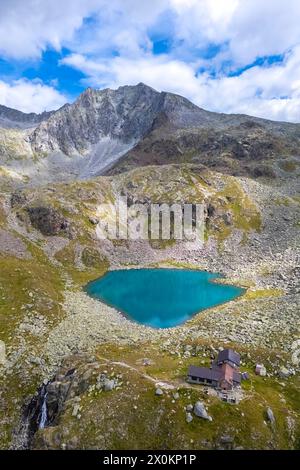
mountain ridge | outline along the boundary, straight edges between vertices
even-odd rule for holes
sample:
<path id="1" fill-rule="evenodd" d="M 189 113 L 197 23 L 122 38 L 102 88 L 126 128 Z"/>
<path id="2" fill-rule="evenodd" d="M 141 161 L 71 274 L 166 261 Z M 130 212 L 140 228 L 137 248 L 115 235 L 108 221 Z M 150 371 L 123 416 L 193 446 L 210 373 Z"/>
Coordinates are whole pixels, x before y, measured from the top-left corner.
<path id="1" fill-rule="evenodd" d="M 41 113 L 36 113 L 32 112 L 28 113 L 9 107 L 0 104 L 0 127 L 5 126 L 5 120 L 8 125 L 11 121 L 11 128 L 15 123 L 15 125 L 22 124 L 26 126 L 31 127 L 38 124 L 44 120 L 48 119 L 52 114 L 57 111 L 45 111 Z"/>
<path id="2" fill-rule="evenodd" d="M 123 89 L 142 87 L 150 89 L 162 95 L 169 95 L 180 98 L 194 107 L 212 115 L 229 117 L 250 118 L 261 122 L 295 126 L 300 125 L 300 122 L 294 122 L 268 119 L 244 113 L 227 113 L 208 110 L 197 105 L 187 98 L 179 94 L 163 90 L 159 92 L 152 87 L 140 81 L 137 85 L 122 85 L 115 89 L 109 88 L 98 89 L 100 88 L 87 87 L 83 92 L 79 94 L 75 101 L 71 103 L 67 102 L 62 106 L 56 110 L 44 111 L 42 113 L 28 112 L 24 112 L 19 109 L 0 104 L 0 117 L 5 117 L 5 114 L 15 113 L 28 118 L 32 117 L 35 123 L 36 122 L 47 119 L 51 115 L 56 113 L 67 106 L 71 106 L 87 94 L 95 92 L 97 93 L 110 92 L 117 92 Z"/>
<path id="3" fill-rule="evenodd" d="M 298 167 L 300 140 L 300 124 L 278 122 L 245 115 L 216 113 L 204 110 L 182 96 L 163 91 L 159 92 L 145 84 L 141 83 L 133 86 L 126 85 L 114 90 L 108 88 L 100 90 L 88 88 L 71 104 L 66 104 L 58 110 L 40 115 L 23 113 L 5 108 L 5 116 L 21 120 L 21 129 L 3 130 L 0 123 L 0 163 L 8 171 L 16 172 L 30 179 L 38 172 L 42 181 L 60 179 L 85 178 L 107 173 L 122 172 L 138 166 L 187 162 L 204 164 L 211 168 L 234 174 L 242 174 L 256 177 L 280 175 L 281 171 L 278 167 L 280 160 L 291 157 L 293 161 L 287 165 Z M 263 167 L 257 169 L 256 162 Z"/>

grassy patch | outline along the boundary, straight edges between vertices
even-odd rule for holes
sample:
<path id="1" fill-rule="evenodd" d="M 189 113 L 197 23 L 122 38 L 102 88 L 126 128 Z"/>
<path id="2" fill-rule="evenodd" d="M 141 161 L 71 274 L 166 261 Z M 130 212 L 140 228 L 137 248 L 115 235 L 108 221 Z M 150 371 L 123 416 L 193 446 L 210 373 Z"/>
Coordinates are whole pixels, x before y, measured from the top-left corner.
<path id="1" fill-rule="evenodd" d="M 82 267 L 76 265 L 76 259 L 77 255 L 76 250 L 76 241 L 71 241 L 67 246 L 55 254 L 55 258 L 62 264 L 64 270 L 71 278 L 75 284 L 82 286 L 91 280 L 101 276 L 109 269 L 109 261 L 96 250 L 89 246 L 80 247 L 77 249 L 81 252 L 80 256 L 82 264 Z"/>
<path id="2" fill-rule="evenodd" d="M 36 441 L 37 447 L 43 447 L 45 442 L 52 448 L 58 448 L 61 441 L 66 443 L 67 447 L 117 449 L 212 449 L 222 447 L 222 436 L 229 435 L 234 439 L 234 447 L 249 449 L 289 449 L 296 445 L 287 427 L 287 418 L 293 415 L 299 406 L 299 396 L 296 392 L 299 383 L 295 377 L 288 381 L 286 387 L 282 387 L 277 378 L 269 377 L 264 378 L 256 376 L 253 371 L 253 365 L 243 364 L 242 369 L 249 370 L 250 380 L 242 384 L 246 395 L 238 405 L 232 405 L 222 402 L 219 398 L 206 394 L 201 386 L 189 386 L 183 381 L 189 364 L 198 364 L 202 358 L 201 353 L 196 357 L 184 358 L 159 350 L 159 345 L 145 344 L 141 350 L 134 347 L 111 345 L 107 344 L 99 347 L 96 356 L 99 366 L 98 372 L 105 372 L 109 375 L 121 377 L 121 387 L 110 392 L 88 391 L 80 395 L 81 416 L 79 420 L 72 415 L 73 406 L 72 401 L 68 404 L 57 426 L 40 431 Z M 198 418 L 194 414 L 192 423 L 186 423 L 185 407 L 199 400 L 203 402 L 212 418 L 211 422 Z M 155 396 L 155 381 L 164 381 L 174 385 L 174 390 L 164 389 L 163 396 Z M 272 408 L 276 421 L 274 427 L 267 421 L 266 414 L 267 406 Z M 145 356 L 152 361 L 146 368 L 141 361 Z M 120 361 L 130 367 L 104 361 L 103 356 L 110 361 Z M 295 422 L 295 436 L 297 440 L 299 426 L 298 417 Z M 178 398 L 174 400 L 173 393 L 178 391 Z M 205 357 L 205 364 L 210 359 Z M 96 383 L 93 377 L 91 384 Z"/>
<path id="3" fill-rule="evenodd" d="M 274 289 L 269 289 L 247 290 L 243 297 L 246 300 L 250 300 L 268 297 L 279 297 L 283 295 L 284 295 L 284 293 L 281 289 L 277 289 L 273 288 Z"/>
<path id="4" fill-rule="evenodd" d="M 243 234 L 241 244 L 247 244 L 247 234 L 251 231 L 261 232 L 262 223 L 261 216 L 258 208 L 243 190 L 240 184 L 232 178 L 228 178 L 225 182 L 223 189 L 217 192 L 211 197 L 210 202 L 215 211 L 220 213 L 219 217 L 212 216 L 213 225 L 209 220 L 207 229 L 208 235 L 216 238 L 220 251 L 223 248 L 225 240 L 231 236 L 234 229 L 242 230 Z M 226 223 L 221 214 L 228 214 L 232 219 L 230 223 Z"/>

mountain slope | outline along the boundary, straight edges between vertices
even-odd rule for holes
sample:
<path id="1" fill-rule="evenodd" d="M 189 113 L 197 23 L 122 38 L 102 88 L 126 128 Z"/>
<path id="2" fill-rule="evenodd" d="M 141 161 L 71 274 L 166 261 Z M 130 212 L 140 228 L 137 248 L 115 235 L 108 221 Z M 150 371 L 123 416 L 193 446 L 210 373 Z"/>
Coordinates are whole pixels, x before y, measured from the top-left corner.
<path id="1" fill-rule="evenodd" d="M 0 124 L 0 164 L 3 173 L 17 174 L 22 183 L 27 180 L 30 184 L 96 176 L 105 173 L 119 173 L 138 166 L 175 163 L 199 163 L 227 173 L 255 177 L 276 177 L 298 176 L 299 166 L 300 124 L 274 122 L 244 115 L 226 115 L 205 111 L 181 96 L 165 92 L 160 93 L 141 83 L 135 86 L 126 86 L 113 90 L 96 90 L 89 88 L 72 104 L 67 104 L 57 111 L 40 115 L 26 115 L 17 111 L 5 109 L 2 114 L 5 118 L 6 126 Z M 18 183 L 16 178 L 6 176 L 12 185 Z M 17 127 L 31 127 L 24 130 Z"/>
<path id="2" fill-rule="evenodd" d="M 7 126 L 0 128 L 0 345 L 2 351 L 0 358 L 0 448 L 76 448 L 114 449 L 142 447 L 146 441 L 151 448 L 223 448 L 222 437 L 230 436 L 233 448 L 298 448 L 300 439 L 299 394 L 299 369 L 292 362 L 291 347 L 299 337 L 299 223 L 300 217 L 299 184 L 299 125 L 273 122 L 245 116 L 211 113 L 197 107 L 184 98 L 170 93 L 160 93 L 142 84 L 135 87 L 122 87 L 117 90 L 86 90 L 73 105 L 66 105 L 38 123 L 39 118 L 5 112 Z M 153 329 L 131 321 L 109 306 L 87 296 L 82 287 L 109 270 L 148 267 L 199 269 L 223 274 L 225 282 L 247 288 L 247 293 L 233 301 L 202 312 L 181 326 L 170 329 Z M 205 234 L 203 247 L 194 249 L 179 240 L 99 240 L 96 235 L 99 204 L 112 204 L 126 194 L 129 203 L 200 203 L 204 205 Z M 243 398 L 238 406 L 224 403 L 196 386 L 189 388 L 184 379 L 189 365 L 208 364 L 219 348 L 230 346 L 241 354 L 243 371 L 249 372 L 250 380 L 242 384 Z M 185 408 L 201 398 L 213 422 L 205 422 L 197 417 L 187 423 Z M 99 389 L 97 375 L 117 379 L 118 386 L 106 392 Z M 46 392 L 50 420 L 44 429 L 38 429 Z M 256 376 L 254 370 L 257 363 L 266 365 L 267 377 Z M 275 425 L 266 421 L 268 407 L 275 413 Z M 156 384 L 163 388 L 163 396 L 155 395 Z M 26 128 L 19 123 L 24 119 Z"/>
<path id="3" fill-rule="evenodd" d="M 249 179 L 224 175 L 201 166 L 184 164 L 142 167 L 114 176 L 27 189 L 9 194 L 0 194 L 0 335 L 6 346 L 7 361 L 1 369 L 0 410 L 0 448 L 18 445 L 48 448 L 128 448 L 148 442 L 156 448 L 188 446 L 193 438 L 195 448 L 211 448 L 234 428 L 236 446 L 247 448 L 268 448 L 271 441 L 274 448 L 296 448 L 300 433 L 299 402 L 296 398 L 299 387 L 299 374 L 284 380 L 277 375 L 281 366 L 292 367 L 290 349 L 292 342 L 299 337 L 299 299 L 298 286 L 299 260 L 297 253 L 300 208 L 298 197 L 289 197 L 289 182 L 279 188 Z M 130 321 L 111 308 L 86 296 L 82 288 L 88 281 L 102 275 L 108 269 L 134 267 L 175 267 L 222 272 L 226 282 L 249 287 L 247 293 L 234 301 L 203 312 L 181 326 L 167 330 L 153 329 Z M 114 201 L 125 193 L 132 202 L 204 202 L 206 209 L 206 239 L 202 250 L 191 250 L 182 243 L 156 244 L 147 240 L 98 240 L 94 233 L 98 204 Z M 243 369 L 250 373 L 251 380 L 243 385 L 244 398 L 237 408 L 204 394 L 201 388 L 187 389 L 184 380 L 188 366 L 206 360 L 221 346 L 229 345 L 242 354 Z M 35 391 L 53 377 L 49 387 L 49 410 L 58 410 L 51 425 L 37 431 L 32 442 L 22 440 L 22 433 L 17 433 L 25 403 L 39 398 Z M 94 386 L 94 365 L 100 368 L 98 373 L 115 368 L 115 375 L 123 374 L 123 386 L 118 390 L 98 394 Z M 204 400 L 214 421 L 207 426 L 195 418 L 192 424 L 186 422 L 184 407 L 200 398 Z M 163 397 L 155 396 L 155 383 L 166 381 L 179 390 L 180 399 L 174 405 L 172 392 L 165 389 Z M 265 424 L 265 411 L 268 405 L 272 408 L 276 417 L 276 442 L 272 441 L 273 429 Z M 256 363 L 265 363 L 269 377 L 258 377 L 253 372 Z M 74 404 L 80 402 L 80 419 L 73 414 Z M 38 409 L 32 424 L 38 429 Z M 63 390 L 74 390 L 75 395 L 64 395 Z M 172 434 L 166 434 L 172 416 Z M 69 365 L 64 372 L 60 367 L 67 361 Z M 291 421 L 293 432 L 286 432 Z M 89 353 L 85 361 L 81 352 Z"/>
<path id="4" fill-rule="evenodd" d="M 254 177 L 276 177 L 292 175 L 294 171 L 299 175 L 299 148 L 300 142 L 298 127 L 293 130 L 287 129 L 280 135 L 277 128 L 274 132 L 267 127 L 246 117 L 238 117 L 235 122 L 224 129 L 224 121 L 221 128 L 217 126 L 180 129 L 175 132 L 164 126 L 155 129 L 143 139 L 108 170 L 110 174 L 122 172 L 138 166 L 145 166 L 150 164 L 183 163 L 190 163 L 203 164 L 210 168 L 230 174 Z"/>

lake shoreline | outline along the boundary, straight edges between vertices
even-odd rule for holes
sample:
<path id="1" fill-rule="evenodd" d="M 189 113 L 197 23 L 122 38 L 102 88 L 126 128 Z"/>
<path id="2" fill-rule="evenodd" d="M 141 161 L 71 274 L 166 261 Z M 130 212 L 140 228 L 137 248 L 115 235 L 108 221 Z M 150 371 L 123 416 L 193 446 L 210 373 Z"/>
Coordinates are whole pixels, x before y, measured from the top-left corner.
<path id="1" fill-rule="evenodd" d="M 183 324 L 190 319 L 206 310 L 223 304 L 233 300 L 245 293 L 244 289 L 228 284 L 215 282 L 221 277 L 220 273 L 198 270 L 163 268 L 143 268 L 139 269 L 109 271 L 98 279 L 90 282 L 84 287 L 84 291 L 91 297 L 116 309 L 127 318 L 132 321 L 155 328 L 172 328 Z M 152 286 L 148 288 L 144 286 Z"/>

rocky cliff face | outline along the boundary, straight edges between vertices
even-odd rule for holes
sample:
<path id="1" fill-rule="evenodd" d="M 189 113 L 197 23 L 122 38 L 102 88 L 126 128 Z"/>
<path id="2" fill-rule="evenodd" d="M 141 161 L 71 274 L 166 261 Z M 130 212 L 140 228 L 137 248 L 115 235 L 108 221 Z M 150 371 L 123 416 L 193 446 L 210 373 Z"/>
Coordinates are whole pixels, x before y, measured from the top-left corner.
<path id="1" fill-rule="evenodd" d="M 135 142 L 142 138 L 151 128 L 153 121 L 161 108 L 162 96 L 151 88 L 141 84 L 134 87 L 122 87 L 117 90 L 95 90 L 88 88 L 77 100 L 73 105 L 67 105 L 50 117 L 48 121 L 40 124 L 31 136 L 32 147 L 37 152 L 61 151 L 67 155 L 84 154 L 91 150 L 92 145 L 98 144 L 100 140 L 106 137 L 113 139 L 120 140 L 125 143 Z"/>
<path id="2" fill-rule="evenodd" d="M 141 83 L 135 86 L 124 86 L 114 90 L 109 89 L 97 90 L 89 88 L 72 104 L 67 104 L 57 111 L 40 115 L 23 113 L 0 106 L 0 166 L 0 177 L 5 177 L 15 184 L 18 178 L 24 184 L 24 177 L 32 184 L 52 181 L 91 177 L 106 173 L 118 173 L 140 166 L 180 163 L 196 163 L 234 175 L 244 175 L 252 177 L 284 177 L 298 175 L 299 168 L 300 125 L 268 121 L 243 115 L 226 115 L 205 111 L 181 96 L 165 92 L 160 93 Z"/>

